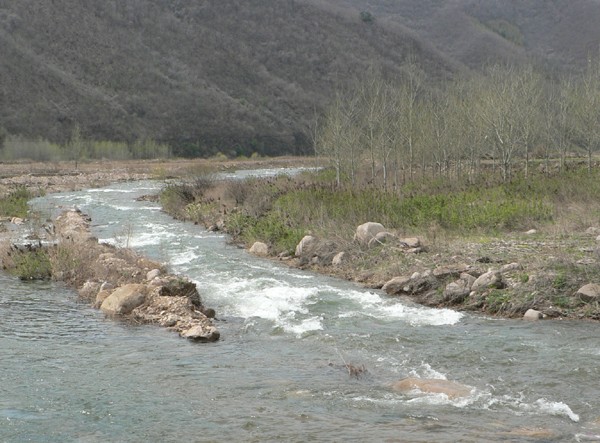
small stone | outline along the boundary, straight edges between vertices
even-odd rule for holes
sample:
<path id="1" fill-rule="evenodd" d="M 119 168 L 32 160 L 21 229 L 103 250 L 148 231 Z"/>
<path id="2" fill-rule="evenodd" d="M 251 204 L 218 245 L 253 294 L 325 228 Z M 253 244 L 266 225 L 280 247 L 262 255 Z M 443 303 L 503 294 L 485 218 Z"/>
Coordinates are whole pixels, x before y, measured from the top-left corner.
<path id="1" fill-rule="evenodd" d="M 403 238 L 399 240 L 402 244 L 406 245 L 407 248 L 411 248 L 412 249 L 421 247 L 421 242 L 419 238 L 415 237 L 411 237 L 407 238 Z"/>
<path id="2" fill-rule="evenodd" d="M 596 227 L 590 227 L 584 232 L 588 235 L 591 235 L 596 236 L 600 235 L 600 228 Z"/>
<path id="3" fill-rule="evenodd" d="M 524 233 L 527 235 L 533 235 L 537 233 L 537 230 L 535 229 L 531 229 L 527 231 Z"/>
<path id="4" fill-rule="evenodd" d="M 338 253 L 333 257 L 332 261 L 332 265 L 335 266 L 339 266 L 343 265 L 346 260 L 346 252 L 343 251 Z"/>
<path id="5" fill-rule="evenodd" d="M 153 269 L 146 274 L 146 279 L 147 281 L 151 281 L 160 276 L 161 272 L 159 269 Z"/>
<path id="6" fill-rule="evenodd" d="M 518 263 L 509 263 L 511 264 L 507 264 L 501 267 L 500 272 L 503 273 L 513 272 L 514 271 L 521 270 L 524 268 Z"/>

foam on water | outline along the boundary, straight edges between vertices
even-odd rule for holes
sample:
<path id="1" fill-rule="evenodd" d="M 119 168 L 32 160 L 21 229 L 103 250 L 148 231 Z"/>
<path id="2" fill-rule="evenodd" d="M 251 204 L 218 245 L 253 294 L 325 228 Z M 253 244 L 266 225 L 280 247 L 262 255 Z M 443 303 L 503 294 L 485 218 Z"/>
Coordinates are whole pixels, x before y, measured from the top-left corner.
<path id="1" fill-rule="evenodd" d="M 542 398 L 537 400 L 534 404 L 535 407 L 539 409 L 540 412 L 559 416 L 565 416 L 575 422 L 579 422 L 580 418 L 579 415 L 574 413 L 568 405 L 562 402 L 555 402 L 549 401 L 546 399 Z"/>
<path id="2" fill-rule="evenodd" d="M 374 292 L 363 290 L 364 291 L 354 290 L 344 291 L 337 288 L 329 287 L 327 289 L 346 299 L 354 301 L 360 305 L 360 310 L 356 311 L 347 311 L 340 313 L 340 317 L 350 317 L 362 315 L 368 312 L 370 316 L 380 319 L 402 319 L 414 326 L 432 325 L 430 326 L 452 325 L 458 323 L 465 314 L 447 309 L 437 309 L 418 306 L 411 307 L 395 300 L 389 300 Z"/>

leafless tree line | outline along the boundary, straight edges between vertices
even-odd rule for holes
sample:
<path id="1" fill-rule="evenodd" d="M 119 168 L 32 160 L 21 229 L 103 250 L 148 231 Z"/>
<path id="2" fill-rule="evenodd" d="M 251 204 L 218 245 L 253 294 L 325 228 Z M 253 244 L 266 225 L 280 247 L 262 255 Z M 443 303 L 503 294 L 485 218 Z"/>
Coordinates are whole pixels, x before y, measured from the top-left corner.
<path id="1" fill-rule="evenodd" d="M 562 170 L 570 153 L 587 156 L 588 168 L 592 168 L 594 154 L 600 150 L 600 61 L 590 61 L 582 76 L 550 80 L 531 66 L 491 65 L 482 75 L 459 78 L 435 89 L 427 85 L 425 73 L 413 62 L 406 63 L 400 81 L 389 80 L 373 68 L 350 93 L 338 93 L 318 125 L 315 135 L 315 153 L 330 159 L 336 174 L 336 184 L 357 184 L 357 172 L 368 164 L 371 183 L 384 189 L 394 189 L 418 174 L 430 174 L 434 177 L 475 178 L 482 170 L 482 164 L 493 167 L 505 181 L 510 180 L 517 166 L 528 177 L 532 161 L 542 162 L 547 170 L 552 166 Z"/>

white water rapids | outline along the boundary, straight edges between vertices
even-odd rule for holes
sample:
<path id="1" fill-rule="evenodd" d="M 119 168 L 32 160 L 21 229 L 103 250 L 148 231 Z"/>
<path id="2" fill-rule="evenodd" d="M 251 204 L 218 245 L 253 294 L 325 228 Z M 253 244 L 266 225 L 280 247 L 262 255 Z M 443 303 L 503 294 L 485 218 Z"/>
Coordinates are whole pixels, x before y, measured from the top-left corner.
<path id="1" fill-rule="evenodd" d="M 92 217 L 95 234 L 103 241 L 130 247 L 169 264 L 173 270 L 194 279 L 207 306 L 216 308 L 222 340 L 214 344 L 192 344 L 159 327 L 135 326 L 103 319 L 102 314 L 76 301 L 76 295 L 54 283 L 25 284 L 3 275 L 4 290 L 0 298 L 0 356 L 3 362 L 0 408 L 0 441 L 396 441 L 507 441 L 590 440 L 600 433 L 597 382 L 600 370 L 600 329 L 596 323 L 548 321 L 534 323 L 484 317 L 447 310 L 426 308 L 342 281 L 286 267 L 278 263 L 253 257 L 228 243 L 223 235 L 206 232 L 197 226 L 172 220 L 154 203 L 134 201 L 137 196 L 158 191 L 160 182 L 116 184 L 107 188 L 52 195 L 33 201 L 34 207 L 50 212 L 75 205 Z M 453 400 L 441 394 L 407 395 L 392 392 L 390 384 L 405 376 L 452 379 L 473 388 L 470 397 Z M 367 375 L 357 379 L 349 376 L 344 363 L 366 367 Z"/>

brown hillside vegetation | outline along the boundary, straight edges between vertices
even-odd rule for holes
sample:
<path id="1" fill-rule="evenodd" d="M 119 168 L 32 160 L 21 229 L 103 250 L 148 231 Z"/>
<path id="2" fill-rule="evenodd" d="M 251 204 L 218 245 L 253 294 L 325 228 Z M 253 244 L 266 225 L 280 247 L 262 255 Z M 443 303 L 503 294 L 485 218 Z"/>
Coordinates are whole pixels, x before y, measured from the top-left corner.
<path id="1" fill-rule="evenodd" d="M 404 63 L 409 56 L 427 73 L 431 83 L 492 62 L 507 61 L 514 63 L 534 59 L 551 69 L 576 70 L 583 66 L 589 54 L 597 52 L 600 35 L 600 2 L 596 0 L 561 1 L 457 0 L 377 0 L 367 3 L 356 0 L 233 0 L 205 1 L 129 0 L 96 2 L 89 0 L 3 0 L 0 4 L 0 132 L 65 142 L 78 124 L 84 139 L 131 141 L 149 138 L 170 144 L 176 155 L 210 155 L 220 151 L 230 155 L 304 153 L 311 150 L 311 125 L 330 103 L 336 91 L 344 89 L 372 65 L 382 67 L 388 75 L 402 77 Z"/>
<path id="2" fill-rule="evenodd" d="M 339 10 L 320 3 L 301 1 L 272 2 L 223 0 L 216 2 L 137 0 L 106 2 L 59 0 L 7 0 L 0 11 L 0 42 L 3 58 L 0 70 L 0 123 L 9 133 L 45 137 L 55 141 L 66 141 L 76 124 L 80 124 L 84 138 L 130 140 L 147 137 L 170 142 L 177 147 L 175 154 L 209 154 L 217 150 L 246 154 L 255 151 L 267 154 L 305 151 L 309 148 L 308 125 L 336 88 L 346 83 L 373 63 L 385 65 L 390 71 L 398 73 L 408 54 L 414 55 L 431 73 L 445 73 L 453 68 L 437 53 L 421 46 L 414 37 L 398 26 L 382 26 L 362 21 L 357 11 Z"/>
<path id="3" fill-rule="evenodd" d="M 565 70 L 579 69 L 584 65 L 589 55 L 598 53 L 600 39 L 600 2 L 596 0 L 579 0 L 575 1 L 553 0 L 542 1 L 536 0 L 384 0 L 369 2 L 368 6 L 358 0 L 333 0 L 337 3 L 360 8 L 367 8 L 377 17 L 403 24 L 440 51 L 458 62 L 477 68 L 484 63 L 510 62 L 518 63 L 528 58 L 534 58 L 543 64 L 554 69 Z"/>

